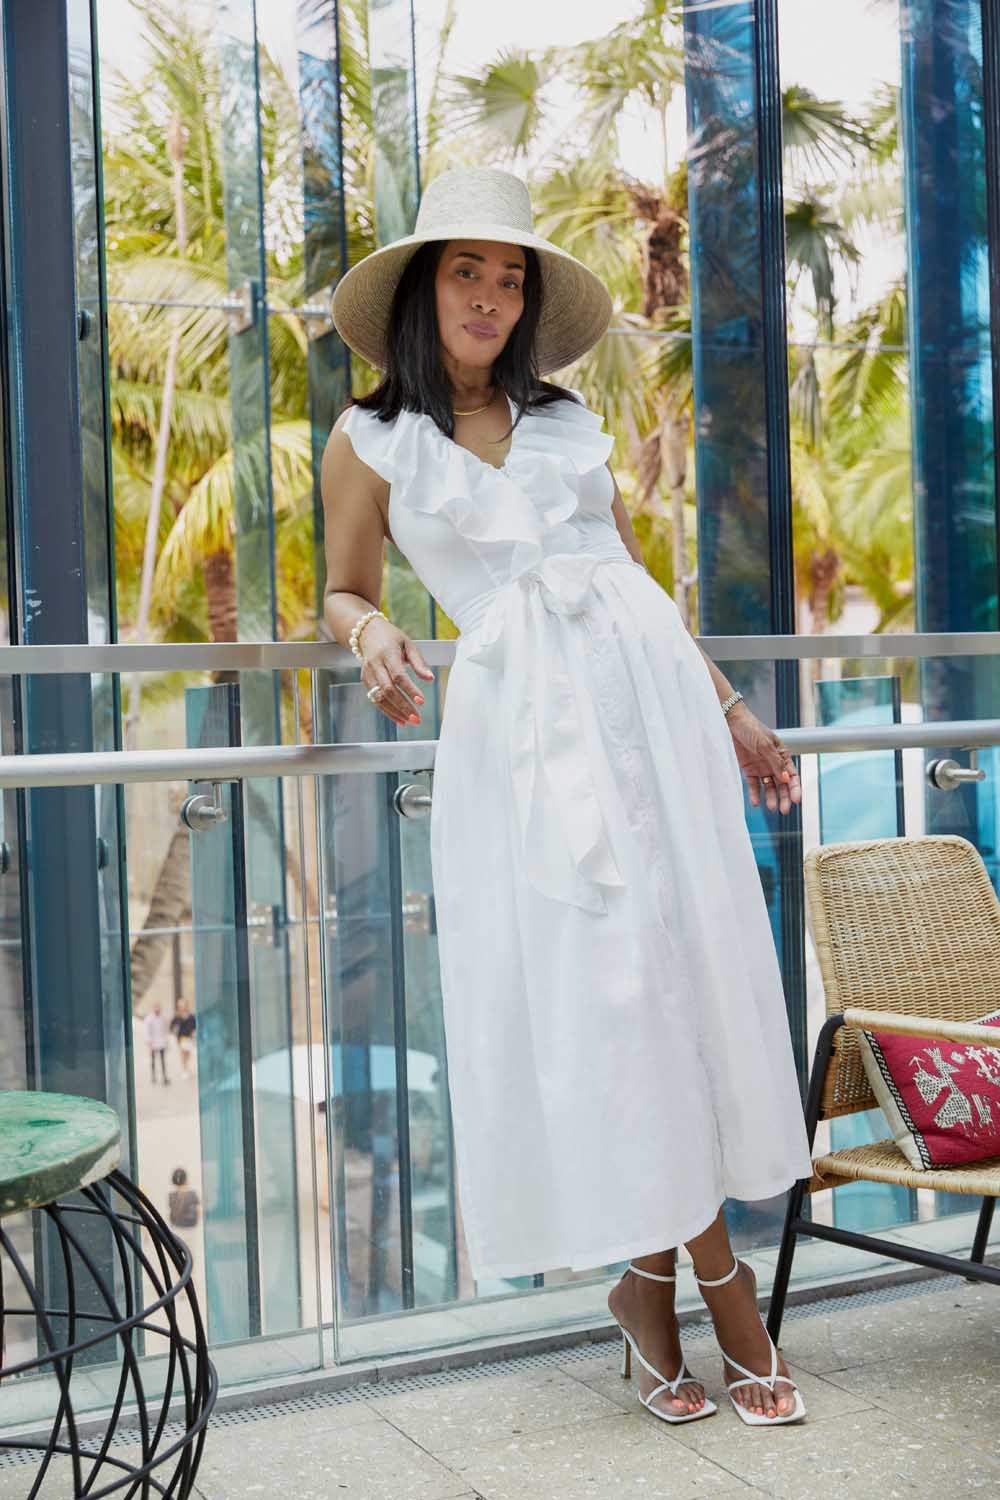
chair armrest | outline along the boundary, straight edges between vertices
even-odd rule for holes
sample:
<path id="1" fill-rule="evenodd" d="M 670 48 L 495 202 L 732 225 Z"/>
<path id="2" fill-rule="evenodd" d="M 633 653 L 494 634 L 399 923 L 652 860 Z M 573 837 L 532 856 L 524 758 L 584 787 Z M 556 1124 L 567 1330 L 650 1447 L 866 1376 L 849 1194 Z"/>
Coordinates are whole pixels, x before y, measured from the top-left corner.
<path id="1" fill-rule="evenodd" d="M 958 1044 L 977 1044 L 1000 1049 L 1000 1027 L 987 1026 L 969 1022 L 952 1021 L 934 1017 L 923 1017 L 889 1012 L 875 1011 L 851 1007 L 843 1012 L 844 1027 L 948 1041 Z"/>

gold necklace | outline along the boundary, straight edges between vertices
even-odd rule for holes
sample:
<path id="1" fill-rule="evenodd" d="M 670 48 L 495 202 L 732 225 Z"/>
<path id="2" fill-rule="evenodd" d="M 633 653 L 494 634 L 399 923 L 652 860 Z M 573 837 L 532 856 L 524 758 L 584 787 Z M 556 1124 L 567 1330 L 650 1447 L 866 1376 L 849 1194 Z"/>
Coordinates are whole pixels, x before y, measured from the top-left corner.
<path id="1" fill-rule="evenodd" d="M 488 408 L 493 402 L 495 395 L 495 390 L 491 395 L 490 400 L 482 406 L 468 411 L 459 411 L 455 408 L 454 412 L 454 416 L 468 416 L 476 414 Z"/>

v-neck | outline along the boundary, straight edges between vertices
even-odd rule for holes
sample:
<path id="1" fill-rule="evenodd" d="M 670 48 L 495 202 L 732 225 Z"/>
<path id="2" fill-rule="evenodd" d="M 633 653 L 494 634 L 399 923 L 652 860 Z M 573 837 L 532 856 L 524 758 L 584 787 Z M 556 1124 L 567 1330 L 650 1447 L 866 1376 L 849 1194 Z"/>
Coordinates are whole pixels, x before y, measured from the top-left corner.
<path id="1" fill-rule="evenodd" d="M 498 473 L 504 472 L 513 453 L 516 434 L 512 431 L 511 443 L 502 465 L 495 465 L 486 460 L 465 445 L 459 444 L 453 438 L 448 440 L 467 454 L 484 468 L 488 468 Z M 507 404 L 512 428 L 515 419 L 513 403 L 507 392 L 503 391 L 504 398 Z"/>

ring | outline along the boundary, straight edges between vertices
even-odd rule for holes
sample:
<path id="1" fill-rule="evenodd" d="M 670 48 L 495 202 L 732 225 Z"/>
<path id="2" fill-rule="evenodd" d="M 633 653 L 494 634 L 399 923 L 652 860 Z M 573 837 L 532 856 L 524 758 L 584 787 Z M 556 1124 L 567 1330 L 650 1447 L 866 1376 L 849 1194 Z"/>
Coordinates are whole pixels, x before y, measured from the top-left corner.
<path id="1" fill-rule="evenodd" d="M 762 776 L 761 780 L 763 784 L 770 784 L 772 779 L 770 776 Z"/>
<path id="2" fill-rule="evenodd" d="M 384 690 L 382 686 L 377 684 L 368 690 L 366 695 L 369 701 L 375 702 L 382 694 Z"/>

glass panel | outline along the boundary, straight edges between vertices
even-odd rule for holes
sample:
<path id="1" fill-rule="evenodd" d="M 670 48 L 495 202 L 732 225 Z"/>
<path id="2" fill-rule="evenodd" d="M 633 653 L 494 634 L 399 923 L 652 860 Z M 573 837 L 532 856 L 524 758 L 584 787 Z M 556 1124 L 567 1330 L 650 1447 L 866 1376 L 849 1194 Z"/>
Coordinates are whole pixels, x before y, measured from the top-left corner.
<path id="1" fill-rule="evenodd" d="M 134 1087 L 143 1187 L 193 1253 L 195 1280 L 224 1382 L 260 1379 L 261 1361 L 273 1373 L 315 1368 L 322 1361 L 314 1170 L 323 1083 L 308 1072 L 312 1037 L 319 1034 L 319 968 L 303 963 L 308 935 L 308 892 L 315 885 L 314 858 L 304 866 L 298 847 L 297 782 L 282 785 L 289 805 L 281 811 L 294 916 L 248 907 L 245 785 L 221 788 L 226 822 L 190 832 L 179 818 L 185 790 L 169 785 L 129 786 L 130 884 L 133 905 Z M 156 694 L 146 687 L 148 727 L 163 745 L 189 735 L 194 744 L 229 744 L 239 739 L 239 689 L 233 683 Z M 159 1028 L 161 1056 L 153 1057 L 152 1035 Z M 254 1339 L 267 1337 L 266 1356 Z M 187 794 L 211 789 L 190 784 Z"/>
<path id="2" fill-rule="evenodd" d="M 251 0 L 203 0 L 174 14 L 100 1 L 104 22 L 100 57 L 109 96 L 105 140 L 107 230 L 112 282 L 111 315 L 120 602 L 127 631 L 137 624 L 140 574 L 149 517 L 160 503 L 151 604 L 139 634 L 159 638 L 269 639 L 280 630 L 300 634 L 313 621 L 312 527 L 300 504 L 310 481 L 301 283 L 299 137 L 290 24 L 272 11 L 263 17 L 269 50 L 258 51 Z M 238 1160 L 217 1215 L 212 1196 L 218 1138 L 237 1126 L 250 1154 L 255 1143 L 267 1169 L 248 1179 L 258 1214 L 244 1260 L 259 1259 L 259 1289 L 250 1270 L 217 1315 L 212 1337 L 231 1339 L 255 1325 L 268 1336 L 299 1329 L 314 1303 L 311 1226 L 294 1209 L 297 1181 L 311 1170 L 314 1126 L 301 1099 L 302 978 L 289 946 L 286 790 L 277 781 L 250 780 L 240 791 L 246 858 L 229 861 L 229 886 L 197 885 L 198 972 L 241 960 L 227 979 L 240 1006 L 214 1050 L 212 1000 L 206 1003 L 208 1082 L 225 1066 L 240 1068 L 225 1047 L 235 1038 L 254 1071 L 237 1090 L 237 1113 L 208 1097 L 205 1181 L 189 1141 L 179 1163 L 164 1163 L 162 1098 L 152 1097 L 143 1027 L 155 995 L 167 1020 L 181 998 L 199 1000 L 193 977 L 137 970 L 139 1116 L 152 1171 L 166 1188 L 177 1164 L 206 1198 L 207 1242 L 232 1230 L 229 1212 L 248 1188 Z M 133 831 L 142 830 L 144 806 L 164 835 L 160 860 L 129 893 L 142 914 L 151 894 L 165 936 L 143 930 L 140 950 L 156 969 L 157 943 L 190 945 L 187 833 L 176 834 L 177 808 L 136 789 Z M 134 749 L 176 740 L 184 684 L 175 677 L 147 682 L 139 714 L 139 677 L 129 682 Z M 279 682 L 268 672 L 240 674 L 236 736 L 249 745 L 283 739 Z M 212 903 L 238 899 L 240 914 L 227 948 L 211 919 Z M 239 332 L 223 304 L 245 288 L 251 316 Z M 285 564 L 279 601 L 275 555 L 275 508 L 282 517 Z M 268 322 L 267 288 L 284 315 Z"/>
<path id="3" fill-rule="evenodd" d="M 391 796 L 402 782 L 428 786 L 425 773 L 327 777 L 306 787 L 306 806 L 318 802 L 321 857 L 299 832 L 298 787 L 284 784 L 286 857 L 294 916 L 284 929 L 246 907 L 239 788 L 222 789 L 230 822 L 192 834 L 177 822 L 180 788 L 128 788 L 133 860 L 135 1094 L 142 1183 L 190 1246 L 224 1377 L 229 1383 L 261 1375 L 259 1333 L 268 1334 L 267 1370 L 314 1368 L 320 1356 L 315 1333 L 307 1334 L 319 1306 L 313 1260 L 313 1154 L 323 1163 L 324 1123 L 330 1122 L 331 1166 L 321 1201 L 324 1282 L 338 1281 L 336 1359 L 342 1362 L 409 1350 L 449 1347 L 475 1336 L 590 1325 L 604 1317 L 609 1267 L 475 1283 L 469 1277 L 453 1157 L 426 818 L 399 818 Z M 914 660 L 868 659 L 803 665 L 803 683 L 818 675 L 818 718 L 912 720 L 920 716 L 918 672 Z M 895 758 L 878 751 L 803 756 L 805 847 L 834 836 L 831 817 L 847 804 L 830 787 L 849 780 L 891 833 L 900 806 Z M 873 1191 L 860 1208 L 851 1188 L 812 1198 L 814 1222 L 859 1223 L 892 1235 L 916 1235 L 923 1220 L 943 1218 L 935 1233 L 947 1248 L 968 1251 L 970 1203 L 936 1203 L 929 1193 L 901 1207 L 896 1193 Z M 317 675 L 315 738 L 364 743 L 387 730 L 346 668 Z M 238 736 L 239 708 L 236 684 L 189 688 L 185 710 L 192 743 L 226 743 Z M 764 1290 L 773 1266 L 775 1204 L 744 1204 L 733 1227 L 736 1244 L 754 1259 Z M 878 1261 L 847 1249 L 805 1241 L 795 1276 L 804 1279 L 878 1268 Z M 196 1017 L 195 1053 L 185 1061 L 174 1032 L 154 1068 L 144 1019 L 157 1003 L 166 1022 L 182 1015 L 181 998 Z M 900 770 L 909 832 L 923 832 L 924 754 L 906 749 Z M 807 983 L 788 997 L 807 1011 L 813 1040 L 826 1012 L 814 954 L 808 941 Z M 302 1306 L 265 1292 L 280 1256 L 298 1258 Z M 310 887 L 321 901 L 324 965 L 303 966 L 311 937 Z M 266 1004 L 290 975 L 292 1007 L 275 1031 Z M 858 1116 L 821 1128 L 819 1147 L 843 1145 Z M 160 739 L 171 740 L 182 705 L 174 695 L 161 709 Z M 686 1265 L 678 1294 L 683 1308 L 697 1303 Z M 277 1182 L 272 1163 L 290 1161 L 294 1174 Z M 328 1038 L 320 1045 L 324 976 Z M 267 1307 L 283 1308 L 284 1326 L 268 1322 Z M 763 867 L 766 881 L 784 878 L 777 864 Z M 107 1370 L 93 1371 L 95 1403 Z M 197 1195 L 193 1215 L 185 1216 L 186 1191 Z M 289 739 L 298 719 L 289 702 Z"/>
<path id="4" fill-rule="evenodd" d="M 908 240 L 908 326 L 911 351 L 916 623 L 919 630 L 974 630 L 998 628 L 995 459 L 986 196 L 986 147 L 983 103 L 982 8 L 977 0 L 918 0 L 901 14 L 902 76 L 900 115 Z M 922 675 L 922 692 L 927 718 L 970 717 L 993 711 L 1000 688 L 996 661 L 980 659 L 963 668 L 944 663 L 928 664 Z M 971 787 L 943 802 L 928 792 L 928 828 L 939 833 L 966 829 L 978 805 Z M 981 811 L 987 820 L 976 836 L 994 847 L 993 808 L 984 802 Z M 999 766 L 994 753 L 989 759 L 994 774 Z"/>
<path id="5" fill-rule="evenodd" d="M 404 817 L 398 823 L 402 928 L 401 940 L 406 1012 L 409 1135 L 413 1230 L 414 1306 L 428 1306 L 473 1294 L 472 1281 L 460 1250 L 456 1212 L 456 1192 L 434 901 L 427 822 Z M 432 795 L 433 777 L 427 773 L 411 773 L 397 779 Z M 424 735 L 436 733 L 428 716 Z M 421 713 L 428 714 L 430 697 Z"/>
<path id="6" fill-rule="evenodd" d="M 84 491 L 77 362 L 80 347 L 77 300 L 82 263 L 76 236 L 82 228 L 83 262 L 93 250 L 94 194 L 73 172 L 77 151 L 94 156 L 93 105 L 89 75 L 76 87 L 72 20 L 59 7 L 53 14 L 3 12 L 4 381 L 5 449 L 10 465 L 5 474 L 5 584 L 13 590 L 3 634 L 21 643 L 58 645 L 88 640 L 92 602 L 107 616 L 105 492 L 101 544 L 96 557 L 90 527 L 94 515 Z M 118 1006 L 108 1014 L 103 1003 L 103 962 L 108 960 L 99 918 L 95 798 L 91 788 L 39 791 L 4 799 L 4 832 L 22 872 L 4 900 L 8 904 L 20 878 L 24 904 L 22 993 L 31 995 L 32 1012 L 12 1053 L 23 1084 L 119 1101 L 122 1074 L 121 945 L 116 943 Z M 64 676 L 21 681 L 5 728 L 8 750 L 85 752 L 94 746 L 94 703 L 88 678 Z M 35 1274 L 55 1307 L 65 1294 L 65 1271 L 56 1236 L 42 1232 L 36 1244 Z M 97 1265 L 110 1272 L 114 1257 L 108 1237 L 92 1226 L 85 1237 Z M 38 211 L 37 183 L 54 184 L 43 214 Z M 90 1331 L 91 1299 L 82 1302 L 81 1337 Z M 53 524 L 53 496 L 59 498 L 58 524 Z M 81 1363 L 93 1363 L 92 1351 L 81 1353 Z M 9 998 L 21 1010 L 17 990 Z"/>
<path id="7" fill-rule="evenodd" d="M 334 1197 L 331 1209 L 339 1311 L 348 1320 L 413 1305 L 411 1268 L 408 1164 L 401 1161 L 409 1121 L 399 1108 L 398 1080 L 408 1075 L 407 1059 L 399 1057 L 406 1046 L 398 881 L 398 843 L 388 817 L 388 796 L 393 777 L 333 777 L 321 783 L 320 832 L 324 976 L 330 1075 L 328 1134 Z M 366 700 L 362 685 L 340 683 L 332 673 L 317 673 L 314 712 L 319 740 L 329 742 L 392 738 L 394 727 Z"/>
<path id="8" fill-rule="evenodd" d="M 311 1192 L 302 1197 L 311 1172 L 310 1080 L 307 1067 L 309 1026 L 302 1027 L 306 995 L 293 1007 L 292 977 L 297 968 L 284 900 L 273 910 L 248 904 L 247 870 L 252 853 L 245 834 L 246 808 L 257 782 L 221 789 L 227 821 L 191 834 L 191 898 L 194 917 L 194 999 L 198 1019 L 202 1170 L 205 1183 L 204 1228 L 210 1336 L 215 1341 L 299 1330 L 305 1317 L 302 1257 L 310 1252 L 311 1242 L 299 1243 Z M 189 739 L 191 744 L 238 743 L 239 694 L 234 684 L 187 692 Z"/>
<path id="9" fill-rule="evenodd" d="M 297 1204 L 301 1173 L 296 1150 L 296 1105 L 303 1091 L 295 1074 L 302 1068 L 293 1029 L 290 935 L 284 901 L 270 908 L 254 908 L 249 932 L 253 1015 L 256 1154 L 259 1175 L 262 1294 L 264 1331 L 272 1335 L 301 1327 L 301 1253 Z"/>
<path id="10" fill-rule="evenodd" d="M 910 385 L 907 321 L 907 242 L 903 211 L 903 169 L 899 126 L 900 48 L 898 6 L 849 0 L 834 10 L 819 0 L 778 0 L 780 65 L 784 95 L 784 182 L 790 350 L 793 511 L 799 627 L 814 633 L 913 627 L 913 568 Z"/>
<path id="11" fill-rule="evenodd" d="M 374 149 L 371 208 L 376 244 L 383 244 L 413 232 L 420 191 L 413 0 L 368 0 L 368 67 L 370 86 L 371 139 Z M 391 542 L 386 543 L 385 611 L 415 639 L 435 637 L 435 604 L 415 578 L 407 561 Z"/>
<path id="12" fill-rule="evenodd" d="M 67 7 L 68 50 L 76 268 L 80 437 L 82 466 L 84 550 L 86 561 L 87 641 L 100 645 L 115 638 L 114 565 L 111 522 L 106 295 L 104 280 L 104 237 L 100 115 L 91 0 L 72 0 Z M 95 788 L 97 898 L 104 997 L 104 1031 L 108 1100 L 126 1123 L 131 1119 L 127 960 L 128 946 L 123 874 L 122 800 L 118 787 Z M 94 750 L 121 749 L 118 679 L 109 674 L 91 678 Z M 131 1132 L 126 1128 L 124 1166 L 127 1170 L 133 1159 Z"/>
<path id="13" fill-rule="evenodd" d="M 368 55 L 371 83 L 371 109 L 374 144 L 375 221 L 378 242 L 384 244 L 410 233 L 416 216 L 419 192 L 414 44 L 413 35 L 414 20 L 412 0 L 369 0 Z"/>
<path id="14" fill-rule="evenodd" d="M 769 513 L 770 466 L 761 258 L 763 193 L 760 178 L 754 5 L 749 1 L 724 5 L 688 5 L 684 13 L 684 70 L 688 126 L 687 159 L 693 419 L 698 525 L 698 627 L 703 635 L 764 633 L 776 622 Z M 776 943 L 782 957 L 796 1053 L 804 1070 L 804 1014 L 801 1008 L 801 926 L 799 901 L 789 877 L 801 858 L 797 815 L 785 821 L 748 805 L 747 816 Z M 786 722 L 797 714 L 794 677 L 783 666 L 756 668 L 720 660 L 719 664 L 765 722 Z M 780 1219 L 780 1203 L 764 1214 L 732 1203 L 726 1213 L 733 1230 L 773 1237 Z"/>
<path id="15" fill-rule="evenodd" d="M 771 626 L 767 511 L 766 422 L 762 373 L 759 198 L 753 4 L 687 7 L 685 18 L 685 73 L 688 120 L 688 161 L 692 339 L 699 535 L 699 621 L 702 634 L 766 632 Z"/>
<path id="16" fill-rule="evenodd" d="M 210 1338 L 215 1344 L 250 1337 L 261 1333 L 260 1247 L 258 1240 L 258 1184 L 253 1104 L 253 1057 L 242 788 L 238 785 L 220 788 L 225 820 L 191 835 L 191 908 L 194 919 L 194 997 L 198 1028 L 198 1080 L 204 1191 L 203 1234 L 206 1277 L 206 1318 Z M 233 744 L 239 739 L 239 694 L 232 684 L 189 690 L 187 694 L 187 739 L 192 747 Z"/>
<path id="17" fill-rule="evenodd" d="M 984 184 L 986 175 L 982 59 L 982 7 L 979 0 L 916 0 L 901 13 L 902 87 L 900 106 L 907 228 L 916 549 L 917 625 L 922 630 L 997 629 L 997 562 L 987 229 Z"/>
<path id="18" fill-rule="evenodd" d="M 793 338 L 792 437 L 802 614 L 815 631 L 839 621 L 848 629 L 984 630 L 997 628 L 996 518 L 982 34 L 980 0 L 921 0 L 901 8 L 852 0 L 834 9 L 817 0 L 779 0 L 785 107 L 786 222 Z M 997 700 L 996 662 L 981 659 L 964 671 L 942 659 L 923 668 L 921 694 L 928 718 L 973 716 Z M 973 805 L 968 788 L 942 804 L 928 792 L 927 827 L 942 832 L 968 825 Z M 981 844 L 995 849 L 992 802 L 980 797 Z"/>
<path id="19" fill-rule="evenodd" d="M 237 617 L 240 640 L 273 639 L 276 633 L 274 601 L 274 513 L 269 454 L 268 322 L 261 312 L 261 301 L 266 297 L 261 176 L 261 149 L 257 87 L 257 59 L 253 0 L 218 0 L 216 14 L 219 54 L 220 108 L 227 278 L 230 295 L 246 287 L 253 323 L 229 336 L 230 384 L 234 451 L 233 497 L 236 546 Z"/>
<path id="20" fill-rule="evenodd" d="M 221 89 L 222 155 L 227 278 L 230 294 L 247 287 L 255 314 L 252 325 L 230 333 L 229 348 L 234 467 L 233 472 L 237 635 L 241 640 L 262 640 L 276 637 L 275 514 L 271 453 L 269 328 L 266 316 L 267 272 L 265 260 L 258 55 L 253 0 L 219 0 L 216 11 Z M 290 979 L 287 961 L 282 787 L 278 781 L 254 779 L 245 785 L 249 962 L 253 972 L 252 994 L 259 999 L 250 1033 L 256 1065 L 263 1070 L 278 1057 L 291 1066 Z M 257 1127 L 267 1144 L 268 1171 L 259 1185 L 276 1202 L 261 1205 L 263 1327 L 270 1333 L 298 1326 L 299 1264 L 295 1214 L 280 1211 L 280 1199 L 295 1183 L 293 1100 L 290 1077 L 286 1088 L 265 1091 Z M 274 744 L 282 739 L 276 680 L 270 672 L 243 672 L 240 677 L 239 701 L 243 744 Z"/>
<path id="21" fill-rule="evenodd" d="M 820 838 L 821 843 L 901 836 L 905 831 L 903 796 L 902 752 L 889 750 L 817 756 Z M 898 677 L 864 677 L 816 681 L 816 723 L 823 726 L 900 723 L 900 685 Z M 835 1224 L 860 1231 L 915 1219 L 917 1212 L 916 1193 L 907 1189 L 872 1183 L 845 1184 L 832 1197 Z M 880 1109 L 855 1114 L 831 1122 L 831 1144 L 835 1150 L 885 1139 L 886 1121 Z"/>
<path id="22" fill-rule="evenodd" d="M 300 0 L 297 6 L 299 97 L 302 120 L 302 158 L 304 201 L 304 286 L 306 303 L 321 307 L 347 268 L 347 233 L 339 82 L 340 50 L 336 0 Z M 351 355 L 335 330 L 327 323 L 316 321 L 307 324 L 309 405 L 313 474 L 313 502 L 317 614 L 321 613 L 325 577 L 323 512 L 319 478 L 322 455 L 332 425 L 351 393 Z"/>
<path id="23" fill-rule="evenodd" d="M 905 833 L 901 751 L 865 751 L 847 758 L 843 755 L 821 755 L 817 757 L 820 833 L 822 843 L 898 836 Z M 817 725 L 825 727 L 900 723 L 900 685 L 898 677 L 866 677 L 844 680 L 837 678 L 815 682 L 815 716 Z"/>
<path id="24" fill-rule="evenodd" d="M 10 637 L 24 644 L 55 644 L 107 639 L 113 630 L 108 563 L 109 516 L 104 439 L 105 361 L 100 311 L 101 251 L 95 152 L 96 107 L 91 67 L 89 11 L 74 5 L 42 24 L 40 15 L 4 16 L 6 253 L 6 360 L 7 414 L 17 427 L 6 435 L 13 466 L 6 474 L 11 572 Z M 92 789 L 33 791 L 25 797 L 24 834 L 31 853 L 24 866 L 36 1024 L 27 1077 L 37 1085 L 78 1091 L 116 1103 L 125 1116 L 124 943 L 118 887 L 119 832 L 114 798 L 97 809 Z M 26 680 L 18 693 L 17 748 L 35 752 L 83 751 L 114 746 L 113 684 L 66 676 Z M 32 186 L 42 179 L 60 185 L 42 223 L 33 209 Z M 59 386 L 61 420 L 52 421 L 53 370 L 65 371 Z M 41 125 L 35 111 L 40 96 L 50 101 Z M 78 923 L 85 927 L 68 946 L 64 935 Z M 50 497 L 59 496 L 58 525 L 53 525 Z"/>

